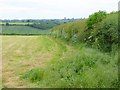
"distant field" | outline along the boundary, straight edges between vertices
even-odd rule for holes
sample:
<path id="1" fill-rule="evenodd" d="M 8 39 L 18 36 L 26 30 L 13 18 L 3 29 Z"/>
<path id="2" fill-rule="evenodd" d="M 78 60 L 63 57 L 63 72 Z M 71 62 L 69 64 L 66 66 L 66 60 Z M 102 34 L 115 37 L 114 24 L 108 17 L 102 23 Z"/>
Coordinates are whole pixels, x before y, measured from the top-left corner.
<path id="1" fill-rule="evenodd" d="M 9 22 L 9 24 L 13 24 L 22 25 L 29 24 L 33 24 L 33 22 Z M 6 24 L 6 22 L 2 22 L 2 24 Z"/>
<path id="2" fill-rule="evenodd" d="M 27 35 L 32 34 L 30 35 L 34 34 L 38 34 L 36 35 L 41 34 L 49 34 L 49 31 L 47 30 L 38 29 L 27 26 L 2 26 L 2 32 L 1 30 L 0 34 L 8 34 L 6 35 L 11 34 L 13 35 L 16 34 L 22 35 L 20 34 L 25 35 L 23 34 Z"/>

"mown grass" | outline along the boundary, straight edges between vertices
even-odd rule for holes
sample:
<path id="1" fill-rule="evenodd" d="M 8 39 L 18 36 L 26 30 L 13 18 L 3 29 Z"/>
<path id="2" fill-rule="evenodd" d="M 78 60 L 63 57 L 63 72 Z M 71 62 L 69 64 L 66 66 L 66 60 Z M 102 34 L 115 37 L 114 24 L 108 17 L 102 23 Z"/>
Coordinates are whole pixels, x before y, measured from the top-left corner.
<path id="1" fill-rule="evenodd" d="M 0 90 L 2 89 L 2 79 L 0 79 Z"/>
<path id="2" fill-rule="evenodd" d="M 45 64 L 54 58 L 57 58 L 65 49 L 65 47 L 61 44 L 56 43 L 53 39 L 48 36 L 12 36 L 8 35 L 10 36 L 2 36 L 2 42 L 3 47 L 2 54 L 3 67 L 2 65 L 3 70 L 2 72 L 3 78 L 2 76 L 3 83 L 3 87 L 12 87 L 10 88 L 16 87 L 14 88 L 19 87 L 25 88 L 30 87 L 35 87 L 34 85 L 30 83 L 20 79 L 21 75 L 22 75 L 26 72 L 32 69 L 37 68 L 42 68 L 46 67 L 47 64 Z M 33 72 L 35 71 L 33 69 L 32 75 L 29 74 L 31 78 L 31 79 L 33 78 L 34 80 L 34 77 L 31 77 L 31 76 L 36 74 L 37 71 Z"/>
<path id="3" fill-rule="evenodd" d="M 32 35 L 37 34 L 37 35 L 44 34 L 49 34 L 49 30 L 45 30 L 33 28 L 28 26 L 2 26 L 2 32 L 0 34 L 1 34 L 5 35 L 3 34 L 8 35 L 10 34 L 15 35 L 30 35 L 28 34 Z"/>

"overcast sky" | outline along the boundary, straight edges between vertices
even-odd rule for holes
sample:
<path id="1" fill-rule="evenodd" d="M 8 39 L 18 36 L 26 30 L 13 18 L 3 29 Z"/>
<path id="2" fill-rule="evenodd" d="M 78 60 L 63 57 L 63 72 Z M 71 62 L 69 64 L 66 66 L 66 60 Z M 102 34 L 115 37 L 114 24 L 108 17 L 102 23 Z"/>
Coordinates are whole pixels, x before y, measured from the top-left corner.
<path id="1" fill-rule="evenodd" d="M 91 14 L 95 12 L 100 10 L 104 10 L 108 12 L 117 11 L 118 9 L 118 1 L 120 0 L 0 0 L 0 19 L 57 19 L 66 17 L 67 18 L 82 18 L 87 17 Z"/>

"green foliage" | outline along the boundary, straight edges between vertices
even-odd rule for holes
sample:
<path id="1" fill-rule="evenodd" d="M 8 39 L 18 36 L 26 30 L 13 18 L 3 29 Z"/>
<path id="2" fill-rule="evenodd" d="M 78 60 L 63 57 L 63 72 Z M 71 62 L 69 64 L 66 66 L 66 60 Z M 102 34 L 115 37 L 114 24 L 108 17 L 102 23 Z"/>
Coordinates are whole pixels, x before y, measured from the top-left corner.
<path id="1" fill-rule="evenodd" d="M 112 47 L 114 47 L 116 43 L 116 47 L 118 43 L 118 13 L 111 13 L 113 14 L 108 14 L 102 21 L 97 24 L 99 25 L 95 25 L 97 26 L 91 30 L 89 35 L 86 37 L 88 38 L 86 42 L 89 44 L 92 44 L 92 46 L 97 48 L 101 50 L 102 51 L 108 52 L 112 51 Z"/>
<path id="2" fill-rule="evenodd" d="M 94 14 L 90 15 L 88 19 L 86 20 L 79 21 L 66 24 L 62 25 L 56 27 L 51 30 L 52 35 L 54 35 L 56 37 L 62 38 L 64 40 L 74 43 L 86 43 L 88 46 L 93 47 L 102 51 L 107 52 L 115 51 L 115 48 L 117 51 L 118 37 L 118 12 L 113 12 L 109 14 L 105 14 L 107 13 L 103 11 L 98 11 L 100 12 L 95 12 Z"/>
<path id="3" fill-rule="evenodd" d="M 9 23 L 7 21 L 6 26 L 9 26 Z"/>
<path id="4" fill-rule="evenodd" d="M 82 46 L 83 47 L 82 49 L 80 44 L 79 47 L 71 47 L 75 49 L 73 50 L 64 52 L 64 55 L 60 57 L 55 60 L 52 60 L 52 61 L 48 63 L 47 67 L 43 69 L 44 71 L 44 75 L 42 76 L 42 80 L 40 79 L 37 80 L 38 87 L 63 88 L 109 88 L 117 88 L 119 84 L 118 81 L 118 75 L 117 58 L 113 57 L 110 56 L 104 53 L 102 53 L 96 50 L 88 48 L 86 48 Z"/>
<path id="5" fill-rule="evenodd" d="M 94 43 L 94 37 L 92 36 L 96 36 L 94 34 L 94 31 L 95 33 L 97 32 L 99 32 L 98 28 L 97 31 L 95 32 L 96 31 L 94 29 L 98 27 L 98 23 L 102 23 L 101 22 L 106 16 L 107 15 L 106 12 L 102 11 L 98 11 L 100 12 L 95 12 L 94 14 L 90 15 L 88 19 L 87 20 L 87 28 L 86 33 L 85 42 L 87 42 L 89 46 L 92 45 L 93 41 Z"/>
<path id="6" fill-rule="evenodd" d="M 53 36 L 62 38 L 62 39 L 67 41 L 74 42 L 74 43 L 77 42 L 81 42 L 79 41 L 83 42 L 83 41 L 85 34 L 83 33 L 86 27 L 86 20 L 81 20 L 79 21 L 70 23 L 61 25 L 53 28 L 51 33 L 52 33 Z"/>
<path id="7" fill-rule="evenodd" d="M 106 16 L 106 12 L 104 11 L 100 11 L 95 13 L 91 15 L 90 15 L 87 21 L 87 25 L 88 29 L 93 29 L 97 23 L 101 22 Z"/>

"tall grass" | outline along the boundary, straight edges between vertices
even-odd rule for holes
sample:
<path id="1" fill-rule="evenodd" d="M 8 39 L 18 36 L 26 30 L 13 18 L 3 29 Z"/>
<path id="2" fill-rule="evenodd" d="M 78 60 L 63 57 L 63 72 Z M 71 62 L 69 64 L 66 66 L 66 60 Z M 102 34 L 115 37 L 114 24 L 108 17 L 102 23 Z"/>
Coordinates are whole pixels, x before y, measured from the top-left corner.
<path id="1" fill-rule="evenodd" d="M 82 46 L 80 48 L 78 47 L 71 47 L 71 49 L 65 52 L 64 53 L 63 55 L 55 60 L 52 60 L 52 61 L 48 63 L 47 67 L 43 69 L 44 73 L 41 79 L 36 79 L 37 81 L 37 86 L 40 87 L 48 87 L 65 88 L 102 88 L 117 88 L 119 84 L 118 81 L 118 72 L 117 59 L 117 55 L 114 57 L 112 57 L 106 53 L 102 53 L 96 50 Z M 27 76 L 29 80 L 35 77 L 33 73 L 33 72 L 30 71 Z M 39 74 L 39 72 L 35 74 Z M 39 69 L 41 70 L 40 67 Z M 31 78 L 28 77 L 30 76 Z M 39 76 L 41 76 L 40 74 Z M 33 70 L 34 72 L 34 69 Z M 36 70 L 35 71 L 36 73 Z"/>

